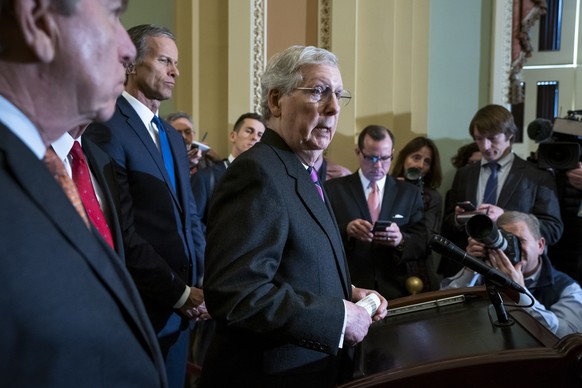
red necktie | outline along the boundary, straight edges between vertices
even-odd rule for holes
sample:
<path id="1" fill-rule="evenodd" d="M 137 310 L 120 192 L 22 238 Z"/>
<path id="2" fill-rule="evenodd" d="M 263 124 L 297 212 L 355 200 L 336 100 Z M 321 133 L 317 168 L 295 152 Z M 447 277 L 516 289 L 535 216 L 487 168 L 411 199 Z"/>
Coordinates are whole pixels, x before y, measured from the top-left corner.
<path id="1" fill-rule="evenodd" d="M 68 198 L 85 223 L 87 227 L 90 227 L 89 221 L 81 200 L 76 186 L 69 176 L 62 161 L 56 154 L 54 150 L 49 147 L 47 150 L 44 161 L 49 171 L 62 188 Z"/>
<path id="2" fill-rule="evenodd" d="M 115 248 L 110 230 L 95 194 L 95 193 L 87 163 L 80 145 L 78 141 L 74 141 L 70 154 L 72 157 L 72 171 L 73 179 L 78 190 L 79 194 L 89 218 L 93 224 L 102 236 L 113 249 Z"/>
<path id="3" fill-rule="evenodd" d="M 379 191 L 376 182 L 371 182 L 370 184 L 371 190 L 368 197 L 368 204 L 372 223 L 375 223 L 378 219 L 380 211 L 380 202 Z"/>

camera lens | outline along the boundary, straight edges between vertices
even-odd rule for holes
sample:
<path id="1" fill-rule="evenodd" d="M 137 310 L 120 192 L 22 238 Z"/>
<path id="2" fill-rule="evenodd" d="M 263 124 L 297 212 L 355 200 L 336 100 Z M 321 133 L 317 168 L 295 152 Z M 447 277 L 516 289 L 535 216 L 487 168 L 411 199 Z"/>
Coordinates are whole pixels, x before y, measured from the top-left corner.
<path id="1" fill-rule="evenodd" d="M 494 223 L 488 216 L 481 214 L 477 214 L 469 219 L 466 224 L 466 230 L 468 235 L 479 242 L 483 243 L 488 247 L 494 249 L 500 249 L 504 250 L 507 246 L 507 242 Z"/>

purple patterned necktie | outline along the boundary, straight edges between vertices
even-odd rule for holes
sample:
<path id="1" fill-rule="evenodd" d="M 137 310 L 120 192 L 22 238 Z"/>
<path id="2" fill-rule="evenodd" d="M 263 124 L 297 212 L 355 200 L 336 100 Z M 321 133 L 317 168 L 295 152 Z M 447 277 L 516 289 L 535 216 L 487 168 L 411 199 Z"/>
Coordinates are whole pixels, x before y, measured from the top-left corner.
<path id="1" fill-rule="evenodd" d="M 323 202 L 324 201 L 325 202 L 323 191 L 321 184 L 318 178 L 316 169 L 314 167 L 310 166 L 307 169 L 313 182 L 314 183 L 319 194 Z"/>

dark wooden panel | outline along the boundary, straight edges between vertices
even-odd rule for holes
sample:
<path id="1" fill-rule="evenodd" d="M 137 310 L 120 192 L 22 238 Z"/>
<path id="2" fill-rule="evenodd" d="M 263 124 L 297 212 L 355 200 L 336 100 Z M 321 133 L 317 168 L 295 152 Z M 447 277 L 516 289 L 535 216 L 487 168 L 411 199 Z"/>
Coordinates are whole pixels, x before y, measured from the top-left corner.
<path id="1" fill-rule="evenodd" d="M 392 301 L 390 307 L 412 309 L 422 303 L 426 306 L 440 304 L 440 306 L 391 316 L 380 322 L 373 324 L 364 342 L 358 346 L 356 353 L 357 362 L 354 381 L 341 387 L 445 386 L 449 387 L 462 386 L 480 387 L 495 384 L 502 386 L 513 384 L 520 386 L 582 386 L 582 366 L 578 360 L 582 358 L 582 335 L 570 335 L 561 341 L 521 308 L 508 307 L 507 311 L 514 324 L 506 327 L 495 327 L 496 317 L 482 288 L 427 293 Z M 460 294 L 465 297 L 465 302 L 450 304 L 446 301 L 458 299 Z"/>

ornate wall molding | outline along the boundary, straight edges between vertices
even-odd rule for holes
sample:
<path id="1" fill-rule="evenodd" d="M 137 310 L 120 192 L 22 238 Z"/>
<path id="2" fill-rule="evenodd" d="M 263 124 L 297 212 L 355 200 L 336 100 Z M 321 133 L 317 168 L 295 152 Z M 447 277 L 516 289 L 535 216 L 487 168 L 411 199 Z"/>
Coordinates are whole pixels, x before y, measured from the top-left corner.
<path id="1" fill-rule="evenodd" d="M 252 80 L 253 84 L 252 91 L 253 94 L 252 99 L 253 108 L 255 112 L 260 112 L 261 90 L 261 77 L 266 64 L 266 27 L 265 29 L 267 13 L 266 11 L 267 5 L 267 0 L 254 0 L 252 16 L 253 20 L 253 27 L 252 40 L 253 54 Z"/>
<path id="2" fill-rule="evenodd" d="M 490 102 L 502 105 L 509 105 L 510 83 L 509 79 L 512 57 L 512 36 L 513 14 L 513 0 L 496 0 L 493 8 L 494 14 L 492 45 L 493 49 L 491 67 Z"/>
<path id="3" fill-rule="evenodd" d="M 331 50 L 331 39 L 332 17 L 332 0 L 319 0 L 319 46 L 327 50 Z"/>
<path id="4" fill-rule="evenodd" d="M 503 14 L 502 26 L 504 39 L 503 38 L 502 47 L 503 73 L 505 76 L 502 86 L 502 93 L 506 100 L 509 100 L 510 86 L 509 74 L 510 74 L 512 54 L 512 38 L 513 12 L 513 0 L 502 0 Z"/>

